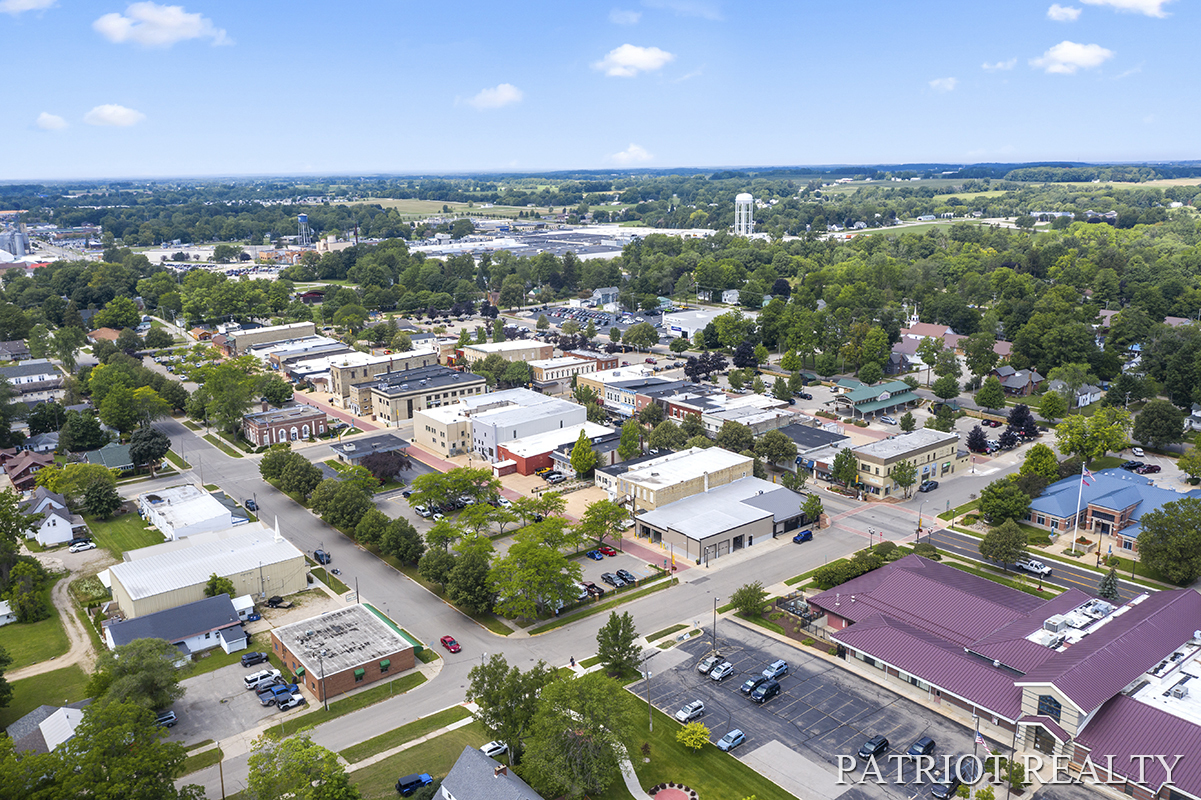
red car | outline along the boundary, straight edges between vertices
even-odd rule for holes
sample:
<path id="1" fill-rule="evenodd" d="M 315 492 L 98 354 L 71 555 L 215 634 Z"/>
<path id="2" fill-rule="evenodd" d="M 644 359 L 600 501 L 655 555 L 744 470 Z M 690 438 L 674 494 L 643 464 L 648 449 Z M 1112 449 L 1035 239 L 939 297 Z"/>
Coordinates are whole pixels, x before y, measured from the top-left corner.
<path id="1" fill-rule="evenodd" d="M 461 647 L 452 636 L 443 636 L 440 640 L 441 645 L 451 653 L 457 653 L 461 651 Z"/>
<path id="2" fill-rule="evenodd" d="M 606 556 L 617 556 L 617 551 L 610 546 L 605 545 L 597 548 L 599 552 Z"/>

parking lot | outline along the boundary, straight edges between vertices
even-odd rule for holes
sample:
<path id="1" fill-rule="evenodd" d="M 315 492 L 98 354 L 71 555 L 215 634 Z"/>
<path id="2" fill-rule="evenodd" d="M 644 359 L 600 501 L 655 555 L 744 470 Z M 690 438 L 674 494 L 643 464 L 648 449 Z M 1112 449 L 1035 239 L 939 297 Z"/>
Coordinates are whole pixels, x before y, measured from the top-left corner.
<path id="1" fill-rule="evenodd" d="M 245 669 L 238 663 L 211 672 L 183 680 L 181 684 L 186 690 L 185 695 L 172 706 L 179 720 L 167 733 L 170 740 L 191 743 L 212 739 L 218 741 L 254 728 L 269 718 L 276 720 L 288 719 L 308 708 L 307 704 L 287 712 L 279 712 L 275 706 L 262 706 L 255 693 L 244 688 L 244 676 L 265 668 L 267 664 Z"/>
<path id="2" fill-rule="evenodd" d="M 931 736 L 937 744 L 934 757 L 972 752 L 973 732 L 903 697 L 891 693 L 816 656 L 732 623 L 718 623 L 718 650 L 735 668 L 734 674 L 719 683 L 697 672 L 697 664 L 710 652 L 710 638 L 704 635 L 654 657 L 651 661 L 650 697 L 654 705 L 672 717 L 683 705 L 697 699 L 705 701 L 707 712 L 701 721 L 709 727 L 714 743 L 732 728 L 742 729 L 747 741 L 732 754 L 757 768 L 765 762 L 795 786 L 804 787 L 809 793 L 833 799 L 848 790 L 874 797 L 910 798 L 928 795 L 929 788 L 915 784 L 916 770 L 912 764 L 904 767 L 901 784 L 894 783 L 896 766 L 886 757 L 903 753 L 918 737 Z M 887 777 L 888 785 L 836 786 L 838 756 L 855 754 L 866 739 L 877 734 L 887 737 L 891 745 L 877 760 Z M 740 685 L 781 657 L 789 663 L 789 674 L 779 679 L 782 693 L 760 706 L 738 692 Z M 645 681 L 630 688 L 639 698 L 647 696 Z M 987 750 L 999 746 L 990 741 Z"/>

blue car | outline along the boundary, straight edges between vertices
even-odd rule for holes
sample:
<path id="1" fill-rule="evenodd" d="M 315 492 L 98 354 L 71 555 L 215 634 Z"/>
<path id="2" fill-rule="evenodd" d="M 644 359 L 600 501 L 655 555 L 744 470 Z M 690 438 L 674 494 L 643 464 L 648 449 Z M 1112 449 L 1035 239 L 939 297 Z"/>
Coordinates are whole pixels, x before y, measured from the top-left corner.
<path id="1" fill-rule="evenodd" d="M 807 529 L 801 531 L 793 537 L 793 543 L 800 543 L 812 541 L 813 537 L 812 529 Z"/>
<path id="2" fill-rule="evenodd" d="M 720 739 L 716 745 L 722 751 L 729 751 L 745 742 L 745 736 L 741 730 L 737 729 L 733 729 Z"/>
<path id="3" fill-rule="evenodd" d="M 587 557 L 593 560 L 598 561 L 603 561 L 605 556 L 597 550 L 592 550 L 587 552 Z"/>

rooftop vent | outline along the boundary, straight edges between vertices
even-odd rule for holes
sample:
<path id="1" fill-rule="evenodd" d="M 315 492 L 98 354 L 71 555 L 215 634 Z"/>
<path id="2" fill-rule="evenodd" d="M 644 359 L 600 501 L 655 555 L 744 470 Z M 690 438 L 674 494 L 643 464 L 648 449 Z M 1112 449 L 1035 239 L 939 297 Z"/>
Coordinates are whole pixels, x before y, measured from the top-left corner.
<path id="1" fill-rule="evenodd" d="M 1182 699 L 1188 695 L 1188 687 L 1180 683 L 1179 685 L 1173 686 L 1170 692 L 1172 698 L 1177 699 Z"/>
<path id="2" fill-rule="evenodd" d="M 355 443 L 346 443 L 343 448 L 348 451 L 353 451 L 357 448 Z"/>
<path id="3" fill-rule="evenodd" d="M 1064 631 L 1068 626 L 1066 618 L 1062 614 L 1057 614 L 1046 619 L 1044 623 L 1043 629 L 1049 632 L 1056 633 Z"/>

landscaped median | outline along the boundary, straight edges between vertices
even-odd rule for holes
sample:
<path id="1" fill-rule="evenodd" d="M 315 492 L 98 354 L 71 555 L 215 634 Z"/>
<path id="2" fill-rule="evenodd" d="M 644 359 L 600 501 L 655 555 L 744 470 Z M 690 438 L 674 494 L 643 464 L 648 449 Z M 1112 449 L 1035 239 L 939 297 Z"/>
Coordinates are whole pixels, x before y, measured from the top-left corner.
<path id="1" fill-rule="evenodd" d="M 428 680 L 421 672 L 410 673 L 383 683 L 378 684 L 340 700 L 330 702 L 327 711 L 323 706 L 315 708 L 297 718 L 297 723 L 290 725 L 285 722 L 267 729 L 265 733 L 277 740 L 300 731 L 312 728 L 323 723 L 417 688 Z"/>
<path id="2" fill-rule="evenodd" d="M 558 618 L 543 625 L 538 626 L 530 630 L 531 636 L 547 632 L 590 616 L 610 610 L 626 602 L 634 600 L 677 584 L 679 579 L 673 577 L 668 580 L 662 581 L 652 586 L 625 593 L 620 594 L 612 599 Z"/>
<path id="3" fill-rule="evenodd" d="M 448 708 L 371 738 L 343 750 L 339 754 L 348 762 L 353 764 L 428 735 L 461 720 L 469 718 L 473 715 L 465 706 L 459 705 Z"/>

